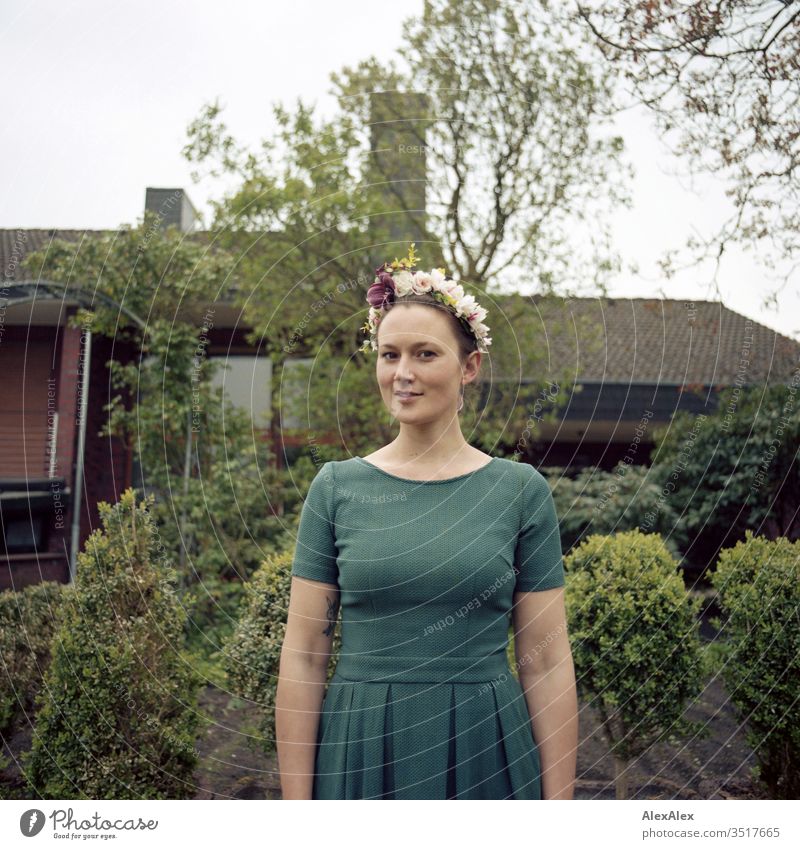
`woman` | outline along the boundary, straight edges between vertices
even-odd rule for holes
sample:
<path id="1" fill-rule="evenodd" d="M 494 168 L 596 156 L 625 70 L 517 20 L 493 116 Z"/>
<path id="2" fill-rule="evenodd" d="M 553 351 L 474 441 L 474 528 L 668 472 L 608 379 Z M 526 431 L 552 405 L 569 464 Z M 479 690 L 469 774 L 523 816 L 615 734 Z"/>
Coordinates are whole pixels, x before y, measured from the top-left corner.
<path id="1" fill-rule="evenodd" d="M 492 457 L 467 444 L 457 415 L 463 404 L 463 386 L 475 380 L 489 342 L 484 310 L 442 271 L 416 272 L 413 243 L 408 258 L 381 267 L 368 294 L 370 313 L 364 350 L 378 350 L 376 373 L 382 399 L 401 427 L 396 440 L 368 456 L 325 463 L 313 480 L 301 514 L 276 698 L 277 747 L 284 799 L 570 799 L 573 793 L 577 742 L 577 700 L 563 596 L 564 575 L 557 519 L 547 480 L 530 465 Z M 332 636 L 340 605 L 342 610 L 341 651 L 333 677 L 325 690 Z M 507 661 L 509 615 L 514 630 L 517 680 Z"/>

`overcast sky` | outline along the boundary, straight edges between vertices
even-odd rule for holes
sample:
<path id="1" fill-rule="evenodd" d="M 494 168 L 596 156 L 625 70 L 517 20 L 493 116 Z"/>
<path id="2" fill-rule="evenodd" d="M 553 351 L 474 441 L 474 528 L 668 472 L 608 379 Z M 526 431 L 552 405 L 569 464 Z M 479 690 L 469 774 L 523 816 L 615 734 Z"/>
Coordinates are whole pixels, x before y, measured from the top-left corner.
<path id="1" fill-rule="evenodd" d="M 316 2 L 300 0 L 291 3 L 143 1 L 66 3 L 55 0 L 3 0 L 2 44 L 6 98 L 0 158 L 4 166 L 3 191 L 0 195 L 0 227 L 109 228 L 136 221 L 143 213 L 145 186 L 184 187 L 197 208 L 210 220 L 209 198 L 218 197 L 223 187 L 219 182 L 191 183 L 189 164 L 181 157 L 187 127 L 206 103 L 218 97 L 225 108 L 223 118 L 237 141 L 254 147 L 270 131 L 272 102 L 291 105 L 299 95 L 328 116 L 335 109 L 328 74 L 383 50 L 390 54 L 399 48 L 402 20 L 421 11 L 422 0 Z M 662 279 L 654 262 L 669 246 L 680 246 L 691 231 L 707 235 L 732 212 L 722 186 L 704 178 L 693 185 L 673 173 L 687 170 L 661 145 L 648 115 L 634 112 L 618 123 L 636 172 L 633 208 L 614 217 L 615 244 L 625 260 L 639 263 L 640 277 L 622 276 L 612 286 L 611 295 L 701 300 L 717 298 L 709 286 L 711 268 L 689 270 L 670 282 Z M 762 307 L 763 295 L 777 286 L 750 255 L 734 248 L 724 261 L 719 281 L 725 305 L 791 337 L 800 339 L 800 280 L 786 285 L 778 311 Z"/>

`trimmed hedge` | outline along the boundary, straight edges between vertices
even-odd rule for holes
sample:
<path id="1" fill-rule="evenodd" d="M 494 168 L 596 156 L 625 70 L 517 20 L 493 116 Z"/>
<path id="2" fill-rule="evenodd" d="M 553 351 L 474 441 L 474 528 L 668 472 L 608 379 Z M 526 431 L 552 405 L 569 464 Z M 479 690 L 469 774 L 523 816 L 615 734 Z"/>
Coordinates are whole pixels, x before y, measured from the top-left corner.
<path id="1" fill-rule="evenodd" d="M 134 490 L 128 489 L 113 507 L 102 501 L 98 506 L 103 526 L 92 533 L 79 557 L 74 589 L 64 592 L 61 622 L 53 644 L 53 656 L 40 697 L 32 750 L 24 759 L 26 776 L 32 792 L 46 799 L 159 799 L 192 798 L 196 792 L 191 780 L 197 759 L 194 743 L 198 721 L 196 697 L 200 681 L 181 655 L 185 615 L 175 591 L 178 576 L 168 564 L 158 562 L 158 536 L 145 502 L 136 506 Z"/>
<path id="2" fill-rule="evenodd" d="M 618 798 L 627 797 L 625 773 L 628 762 L 657 742 L 702 733 L 700 725 L 684 719 L 685 708 L 702 690 L 703 667 L 696 614 L 701 600 L 689 597 L 676 563 L 660 536 L 633 530 L 609 536 L 592 535 L 565 557 L 567 577 L 565 597 L 578 690 L 599 716 L 602 732 L 613 752 Z"/>
<path id="3" fill-rule="evenodd" d="M 0 672 L 0 731 L 8 738 L 20 722 L 29 722 L 50 658 L 51 642 L 57 627 L 62 594 L 66 586 L 54 581 L 28 586 L 19 591 L 7 590 L 0 592 L 0 657 L 2 661 Z"/>
<path id="4" fill-rule="evenodd" d="M 230 687 L 238 697 L 256 702 L 263 712 L 259 728 L 261 749 L 267 754 L 275 753 L 275 696 L 278 680 L 280 656 L 285 634 L 291 584 L 291 568 L 294 552 L 287 552 L 268 556 L 245 587 L 246 596 L 239 621 L 224 649 L 226 670 Z M 341 643 L 339 618 L 334 632 L 328 674 L 330 680 L 338 658 Z"/>
<path id="5" fill-rule="evenodd" d="M 784 537 L 770 541 L 747 530 L 744 541 L 722 551 L 710 579 L 718 595 L 719 605 L 726 619 L 721 635 L 725 642 L 720 671 L 732 702 L 745 726 L 746 739 L 755 752 L 758 764 L 755 772 L 774 799 L 796 799 L 800 797 L 800 724 L 797 720 L 800 701 L 800 540 L 790 542 Z"/>

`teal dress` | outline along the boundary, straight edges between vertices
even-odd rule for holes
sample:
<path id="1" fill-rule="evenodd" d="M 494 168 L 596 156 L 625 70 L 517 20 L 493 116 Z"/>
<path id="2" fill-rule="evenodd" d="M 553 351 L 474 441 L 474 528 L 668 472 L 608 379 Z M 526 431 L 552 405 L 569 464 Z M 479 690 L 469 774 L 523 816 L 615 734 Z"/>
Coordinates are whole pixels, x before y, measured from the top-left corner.
<path id="1" fill-rule="evenodd" d="M 416 481 L 392 475 L 360 457 L 324 463 L 312 482 L 301 515 L 291 574 L 339 586 L 341 611 L 341 650 L 323 702 L 318 729 L 313 799 L 541 799 L 540 759 L 522 687 L 509 666 L 507 653 L 513 594 L 563 586 L 564 574 L 557 518 L 548 482 L 532 466 L 497 457 L 475 471 L 439 481 Z"/>

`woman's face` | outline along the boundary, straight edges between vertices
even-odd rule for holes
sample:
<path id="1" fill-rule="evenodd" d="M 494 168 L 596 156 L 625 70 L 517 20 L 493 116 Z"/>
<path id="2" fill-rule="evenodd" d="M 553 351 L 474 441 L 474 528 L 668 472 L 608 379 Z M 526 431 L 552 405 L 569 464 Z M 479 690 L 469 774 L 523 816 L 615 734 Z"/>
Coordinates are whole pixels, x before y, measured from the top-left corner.
<path id="1" fill-rule="evenodd" d="M 437 309 L 414 303 L 406 305 L 395 306 L 381 319 L 377 336 L 378 344 L 377 377 L 383 401 L 393 416 L 401 421 L 418 422 L 434 420 L 441 416 L 454 417 L 459 402 L 462 380 L 469 382 L 476 374 L 479 354 L 471 355 L 467 362 L 471 370 L 463 372 L 455 329 L 451 325 L 451 319 Z"/>

